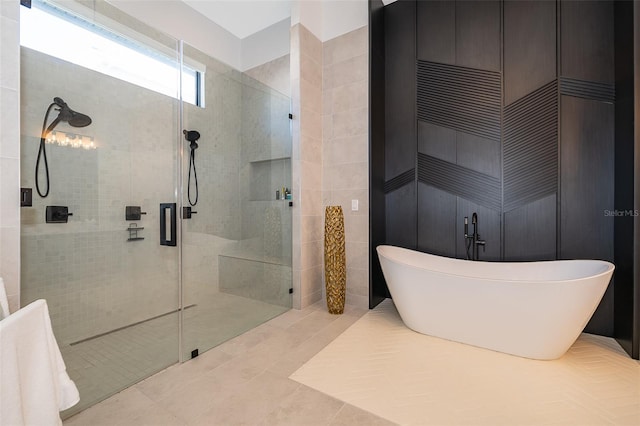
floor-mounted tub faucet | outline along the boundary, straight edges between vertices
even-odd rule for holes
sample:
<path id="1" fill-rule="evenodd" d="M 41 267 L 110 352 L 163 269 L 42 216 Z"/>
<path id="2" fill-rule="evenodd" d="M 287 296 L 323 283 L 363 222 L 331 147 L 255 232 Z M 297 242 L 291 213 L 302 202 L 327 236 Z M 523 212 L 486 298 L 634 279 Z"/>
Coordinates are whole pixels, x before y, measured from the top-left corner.
<path id="1" fill-rule="evenodd" d="M 479 246 L 482 246 L 484 253 L 486 242 L 480 239 L 480 236 L 478 230 L 478 217 L 476 211 L 472 215 L 473 234 L 469 235 L 468 230 L 468 218 L 466 215 L 464 218 L 464 233 L 466 252 L 468 260 L 479 260 Z"/>

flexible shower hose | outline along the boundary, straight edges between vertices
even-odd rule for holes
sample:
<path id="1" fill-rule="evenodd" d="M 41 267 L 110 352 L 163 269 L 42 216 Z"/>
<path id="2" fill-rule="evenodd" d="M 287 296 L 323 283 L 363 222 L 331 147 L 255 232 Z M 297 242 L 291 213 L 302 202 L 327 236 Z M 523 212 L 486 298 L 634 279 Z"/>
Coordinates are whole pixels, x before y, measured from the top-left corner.
<path id="1" fill-rule="evenodd" d="M 195 206 L 198 201 L 198 184 L 196 168 L 195 161 L 195 148 L 192 147 L 190 154 L 189 168 L 188 177 L 188 201 L 191 206 Z M 191 195 L 191 172 L 192 168 L 195 182 L 195 201 L 192 202 Z"/>
<path id="2" fill-rule="evenodd" d="M 41 135 L 39 147 L 35 169 L 35 183 L 36 189 L 40 197 L 44 198 L 48 196 L 50 188 L 50 180 L 48 164 L 46 152 L 45 140 L 46 136 L 45 132 L 49 114 L 52 108 L 57 105 L 55 102 L 50 104 L 46 112 L 44 119 Z M 41 157 L 43 159 L 45 171 L 46 190 L 45 194 L 41 191 L 39 183 L 39 169 Z"/>

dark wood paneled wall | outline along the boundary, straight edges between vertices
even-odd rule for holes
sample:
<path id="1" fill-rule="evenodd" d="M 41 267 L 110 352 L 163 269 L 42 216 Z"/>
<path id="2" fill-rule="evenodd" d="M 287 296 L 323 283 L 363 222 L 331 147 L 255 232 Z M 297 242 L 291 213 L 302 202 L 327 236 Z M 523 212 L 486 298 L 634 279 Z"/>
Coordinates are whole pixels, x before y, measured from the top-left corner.
<path id="1" fill-rule="evenodd" d="M 630 273 L 633 220 L 618 221 L 605 213 L 633 202 L 633 185 L 627 181 L 633 176 L 633 96 L 616 97 L 616 84 L 632 93 L 633 64 L 631 55 L 633 27 L 630 17 L 634 5 L 602 1 L 422 1 L 400 0 L 383 8 L 384 50 L 384 82 L 371 89 L 384 91 L 384 183 L 377 181 L 384 193 L 384 228 L 371 230 L 387 243 L 447 256 L 466 257 L 462 218 L 478 212 L 480 236 L 486 241 L 486 252 L 480 251 L 481 260 L 539 260 L 573 258 L 595 258 L 621 262 L 629 288 L 635 289 Z M 614 285 L 610 286 L 586 331 L 612 336 L 614 332 Z M 625 324 L 633 303 L 625 303 Z M 624 38 L 629 43 L 624 49 L 617 43 Z"/>
<path id="2" fill-rule="evenodd" d="M 410 248 L 416 248 L 416 184 L 415 178 L 416 150 L 416 125 L 415 102 L 416 84 L 415 61 L 416 26 L 415 19 L 416 3 L 411 1 L 402 1 L 392 9 L 385 8 L 384 22 L 385 36 L 385 175 L 387 182 L 385 186 L 386 200 L 385 208 L 386 216 L 385 241 L 389 244 Z"/>
<path id="3" fill-rule="evenodd" d="M 370 50 L 369 71 L 370 82 L 369 97 L 370 101 L 369 116 L 370 129 L 369 136 L 369 171 L 370 191 L 369 195 L 370 215 L 370 263 L 369 307 L 372 308 L 389 296 L 375 248 L 380 245 L 385 243 L 386 236 L 385 193 L 384 189 L 385 183 L 385 54 L 384 6 L 381 0 L 369 1 L 369 46 L 377 48 Z"/>
<path id="4" fill-rule="evenodd" d="M 615 188 L 627 187 L 627 191 L 615 190 L 615 205 L 627 212 L 636 212 L 638 207 L 634 201 L 634 85 L 634 34 L 628 28 L 633 28 L 634 10 L 634 2 L 617 2 L 614 7 L 615 33 L 615 79 L 616 83 L 615 122 L 616 145 L 615 150 Z M 634 307 L 638 296 L 634 296 L 634 214 L 614 218 L 614 261 L 616 268 L 614 310 L 614 328 L 616 339 L 634 358 L 640 357 L 640 317 L 634 318 L 634 310 L 639 315 L 640 306 Z M 640 295 L 640 291 L 636 288 L 637 294 Z"/>
<path id="5" fill-rule="evenodd" d="M 614 218 L 605 215 L 605 210 L 614 210 L 614 170 L 615 140 L 614 121 L 615 79 L 613 2 L 607 1 L 560 2 L 560 72 L 560 180 L 559 259 L 592 258 L 614 261 Z M 613 309 L 614 285 L 610 285 L 596 312 L 587 326 L 586 331 L 609 336 L 614 335 Z M 613 94 L 608 100 L 605 93 Z"/>

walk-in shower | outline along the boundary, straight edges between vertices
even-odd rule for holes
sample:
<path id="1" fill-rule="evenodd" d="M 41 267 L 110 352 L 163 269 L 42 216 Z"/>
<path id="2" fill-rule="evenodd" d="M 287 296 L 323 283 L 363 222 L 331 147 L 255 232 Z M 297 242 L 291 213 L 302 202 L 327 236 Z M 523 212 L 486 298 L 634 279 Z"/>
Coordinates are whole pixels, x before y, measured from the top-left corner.
<path id="1" fill-rule="evenodd" d="M 33 197 L 32 204 L 21 209 L 21 305 L 43 298 L 48 302 L 54 330 L 70 375 L 80 390 L 81 402 L 62 416 L 73 414 L 174 363 L 187 360 L 291 308 L 291 209 L 286 202 L 272 199 L 273 188 L 291 187 L 290 97 L 253 77 L 276 72 L 289 74 L 288 57 L 253 72 L 237 70 L 124 14 L 107 2 L 77 2 L 72 11 L 34 0 L 32 9 L 22 8 L 21 29 L 31 39 L 56 37 L 69 25 L 81 23 L 81 31 L 90 31 L 98 46 L 106 37 L 113 55 L 99 58 L 97 65 L 82 63 L 103 49 L 85 52 L 82 43 L 89 35 L 76 36 L 67 51 L 48 52 L 34 40 L 21 48 L 21 186 L 26 189 L 36 186 L 47 198 Z M 73 215 L 66 222 L 46 223 L 46 206 L 66 206 Z M 188 190 L 191 143 L 196 144 L 198 189 Z M 32 171 L 39 157 L 47 163 L 52 185 L 44 185 Z M 47 143 L 54 133 L 76 136 L 88 145 Z M 45 30 L 47 16 L 31 21 L 35 13 L 53 16 L 55 31 Z M 180 214 L 197 200 L 198 214 L 189 218 Z M 161 232 L 176 245 L 161 245 Z M 47 153 L 38 151 L 44 137 Z M 49 112 L 42 123 L 43 107 Z"/>

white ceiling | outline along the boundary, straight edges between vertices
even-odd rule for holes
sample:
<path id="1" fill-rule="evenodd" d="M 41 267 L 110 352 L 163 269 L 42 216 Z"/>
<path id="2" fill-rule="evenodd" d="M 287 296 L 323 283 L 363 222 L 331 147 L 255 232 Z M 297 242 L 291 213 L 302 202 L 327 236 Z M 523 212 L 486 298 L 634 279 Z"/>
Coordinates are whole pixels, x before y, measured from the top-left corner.
<path id="1" fill-rule="evenodd" d="M 198 12 L 239 38 L 243 39 L 251 35 L 291 16 L 291 0 L 181 0 L 186 4 Z"/>

